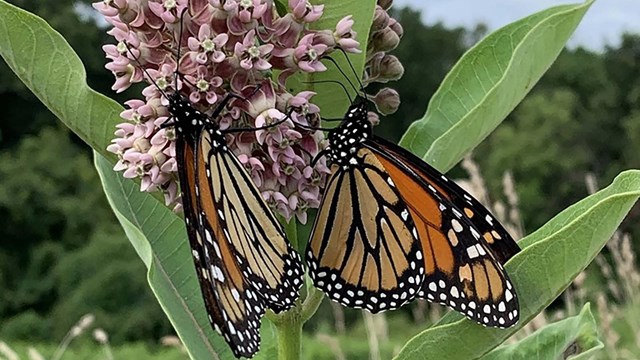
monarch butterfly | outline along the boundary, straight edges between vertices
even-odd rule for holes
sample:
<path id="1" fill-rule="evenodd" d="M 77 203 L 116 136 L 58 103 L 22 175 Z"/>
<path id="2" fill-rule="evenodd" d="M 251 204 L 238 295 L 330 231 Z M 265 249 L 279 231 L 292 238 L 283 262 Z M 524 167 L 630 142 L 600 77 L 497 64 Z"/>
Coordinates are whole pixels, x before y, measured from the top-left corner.
<path id="1" fill-rule="evenodd" d="M 502 265 L 521 249 L 499 222 L 481 204 L 453 182 L 416 156 L 396 145 L 374 135 L 367 114 L 366 99 L 358 97 L 351 105 L 339 126 L 328 131 L 329 147 L 325 152 L 331 163 L 331 172 L 306 251 L 306 260 L 313 283 L 331 299 L 349 307 L 366 309 L 373 313 L 397 308 L 417 297 L 445 305 L 486 326 L 507 327 L 518 322 L 518 303 L 515 291 Z"/>
<path id="2" fill-rule="evenodd" d="M 148 78 L 168 101 L 168 107 L 171 117 L 161 127 L 174 127 L 176 131 L 175 147 L 185 224 L 199 282 L 210 323 L 217 332 L 224 337 L 236 357 L 252 357 L 260 348 L 260 320 L 267 308 L 277 313 L 290 309 L 299 296 L 299 290 L 303 283 L 304 272 L 300 256 L 292 247 L 286 238 L 283 228 L 269 208 L 241 162 L 227 146 L 225 133 L 249 130 L 258 130 L 264 128 L 221 130 L 213 120 L 220 115 L 234 95 L 227 95 L 210 116 L 198 110 L 178 90 L 178 72 L 175 76 L 174 93 L 168 94 L 158 86 L 145 69 L 141 67 Z M 288 118 L 265 127 L 275 126 Z"/>
<path id="3" fill-rule="evenodd" d="M 198 111 L 181 95 L 175 93 L 169 97 L 169 110 L 175 120 L 172 124 L 176 129 L 176 153 L 186 227 L 200 285 L 210 321 L 217 332 L 223 335 L 236 357 L 251 357 L 259 348 L 259 321 L 267 307 L 277 313 L 286 310 L 293 306 L 298 297 L 304 274 L 300 257 L 287 240 L 282 227 L 265 202 L 250 176 L 235 155 L 227 147 L 224 133 L 204 114 Z M 217 115 L 222 109 L 224 101 L 213 115 Z"/>

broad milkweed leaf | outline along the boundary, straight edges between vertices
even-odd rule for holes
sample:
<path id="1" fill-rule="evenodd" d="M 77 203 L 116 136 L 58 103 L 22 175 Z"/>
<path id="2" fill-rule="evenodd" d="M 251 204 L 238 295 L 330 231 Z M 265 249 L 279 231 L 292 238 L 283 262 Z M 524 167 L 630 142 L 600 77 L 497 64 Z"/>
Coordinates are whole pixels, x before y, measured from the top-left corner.
<path id="1" fill-rule="evenodd" d="M 557 6 L 532 15 L 508 25 L 492 33 L 466 52 L 445 78 L 431 99 L 424 117 L 412 123 L 400 141 L 400 145 L 410 150 L 444 173 L 451 168 L 466 154 L 490 134 L 526 95 L 554 61 L 592 3 L 591 0 L 581 4 Z"/>
<path id="2" fill-rule="evenodd" d="M 508 359 L 512 360 L 543 359 L 565 359 L 569 357 L 573 360 L 588 359 L 595 353 L 602 349 L 604 345 L 598 338 L 597 323 L 591 312 L 589 304 L 586 304 L 578 315 L 548 325 L 538 330 L 517 343 L 513 344 L 500 346 L 481 358 L 483 360 L 493 360 Z"/>
<path id="3" fill-rule="evenodd" d="M 5 1 L 0 0 L 0 55 L 19 78 L 38 98 L 55 115 L 78 136 L 95 150 L 115 164 L 116 156 L 106 150 L 115 130 L 115 125 L 120 122 L 120 113 L 123 109 L 118 103 L 98 93 L 89 87 L 86 82 L 86 72 L 80 59 L 64 38 L 42 19 Z"/>

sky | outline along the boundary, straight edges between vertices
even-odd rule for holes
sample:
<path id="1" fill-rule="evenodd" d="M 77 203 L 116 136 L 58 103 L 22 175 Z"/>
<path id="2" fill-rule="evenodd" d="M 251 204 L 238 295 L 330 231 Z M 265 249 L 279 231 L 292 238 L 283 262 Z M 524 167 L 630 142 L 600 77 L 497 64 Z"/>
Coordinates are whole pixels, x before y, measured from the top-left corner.
<path id="1" fill-rule="evenodd" d="M 507 24 L 534 13 L 556 5 L 579 2 L 580 1 L 544 0 L 531 1 L 527 0 L 394 0 L 394 7 L 399 7 L 407 5 L 422 11 L 423 20 L 428 24 L 433 24 L 439 21 L 450 27 L 462 26 L 468 28 L 472 28 L 479 23 L 485 23 L 491 30 L 495 30 Z M 589 10 L 569 42 L 569 46 L 582 46 L 592 50 L 602 50 L 605 45 L 617 45 L 623 32 L 629 32 L 640 33 L 640 0 L 597 0 Z"/>

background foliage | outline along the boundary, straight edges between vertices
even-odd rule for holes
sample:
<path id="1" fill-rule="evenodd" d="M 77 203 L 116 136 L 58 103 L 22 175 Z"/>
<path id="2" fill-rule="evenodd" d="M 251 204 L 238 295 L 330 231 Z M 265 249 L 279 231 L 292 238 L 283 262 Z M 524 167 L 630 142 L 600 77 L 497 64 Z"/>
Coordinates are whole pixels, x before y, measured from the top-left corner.
<path id="1" fill-rule="evenodd" d="M 130 342 L 142 342 L 149 352 L 159 350 L 158 340 L 173 331 L 147 286 L 144 267 L 126 239 L 107 204 L 85 145 L 61 125 L 2 62 L 0 66 L 0 105 L 5 112 L 0 128 L 0 340 L 57 343 L 84 313 L 96 314 L 96 323 L 107 331 L 113 344 L 123 346 Z M 524 233 L 534 230 L 568 205 L 586 196 L 585 175 L 593 173 L 600 184 L 607 184 L 623 169 L 640 167 L 640 39 L 638 35 L 625 35 L 620 46 L 596 53 L 580 49 L 566 50 L 518 108 L 473 154 L 481 170 L 493 200 L 509 201 L 503 194 L 502 176 L 507 170 L 513 174 Z M 424 104 L 462 53 L 483 35 L 484 29 L 448 29 L 441 25 L 424 25 L 418 12 L 408 9 L 396 9 L 396 16 L 404 26 L 405 35 L 395 54 L 403 61 L 407 76 L 392 86 L 400 91 L 403 103 L 398 113 L 383 120 L 377 131 L 392 140 L 397 141 L 411 122 L 424 114 Z M 106 41 L 104 31 L 77 9 L 90 3 L 67 0 L 47 1 L 16 0 L 11 3 L 42 16 L 70 42 L 85 64 L 89 86 L 121 101 L 132 96 L 125 94 L 116 97 L 109 89 L 114 79 L 103 68 L 105 61 L 98 47 Z M 306 327 L 307 355 L 317 358 L 368 358 L 372 344 L 359 340 L 367 338 L 367 318 L 355 311 L 341 311 L 325 301 L 318 314 Z M 386 333 L 380 335 L 379 351 L 383 359 L 399 350 L 400 345 L 439 314 L 424 317 L 425 305 L 419 303 L 387 316 Z M 590 268 L 584 288 L 603 296 L 605 301 L 620 303 L 626 314 L 639 315 L 625 308 L 627 298 L 618 296 L 609 288 L 616 271 L 610 279 L 599 268 Z M 638 355 L 640 345 L 629 326 L 615 321 L 607 323 L 619 336 L 616 345 Z M 640 240 L 637 210 L 631 212 L 622 229 Z M 458 167 L 452 174 L 462 177 L 468 176 Z M 587 299 L 601 299 L 595 295 L 585 295 L 578 307 Z M 327 345 L 336 347 L 334 353 L 327 354 Z M 556 308 L 568 308 L 568 304 L 557 302 Z M 604 260 L 614 257 L 608 249 Z M 640 248 L 637 239 L 632 248 Z"/>

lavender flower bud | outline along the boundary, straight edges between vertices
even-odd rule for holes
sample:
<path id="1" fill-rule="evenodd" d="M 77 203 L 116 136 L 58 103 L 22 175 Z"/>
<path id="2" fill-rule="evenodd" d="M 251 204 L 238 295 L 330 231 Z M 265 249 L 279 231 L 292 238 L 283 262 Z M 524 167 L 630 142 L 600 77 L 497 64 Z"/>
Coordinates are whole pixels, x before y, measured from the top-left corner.
<path id="1" fill-rule="evenodd" d="M 381 7 L 385 10 L 387 10 L 392 6 L 393 0 L 378 0 L 377 3 L 377 5 Z"/>
<path id="2" fill-rule="evenodd" d="M 379 124 L 380 123 L 380 119 L 378 114 L 376 112 L 370 111 L 367 114 L 368 121 L 373 125 L 375 126 Z"/>
<path id="3" fill-rule="evenodd" d="M 388 14 L 382 7 L 378 6 L 376 6 L 376 7 L 373 20 L 371 27 L 371 31 L 375 32 L 381 30 L 385 28 L 389 25 L 390 18 Z"/>
<path id="4" fill-rule="evenodd" d="M 375 51 L 380 51 L 387 52 L 392 50 L 396 48 L 400 42 L 400 38 L 397 33 L 390 28 L 386 26 L 385 28 L 374 33 L 371 40 L 370 47 Z"/>
<path id="5" fill-rule="evenodd" d="M 404 31 L 402 25 L 396 19 L 390 18 L 388 25 L 388 27 L 392 30 L 401 38 L 403 35 Z"/>
<path id="6" fill-rule="evenodd" d="M 391 81 L 400 79 L 404 73 L 404 68 L 398 58 L 392 55 L 381 53 L 377 53 L 370 59 L 370 72 L 368 81 L 370 82 L 374 81 L 384 83 Z"/>
<path id="7" fill-rule="evenodd" d="M 376 106 L 378 112 L 384 115 L 394 114 L 398 109 L 400 104 L 400 97 L 399 93 L 395 90 L 387 87 L 380 90 L 372 99 Z"/>

